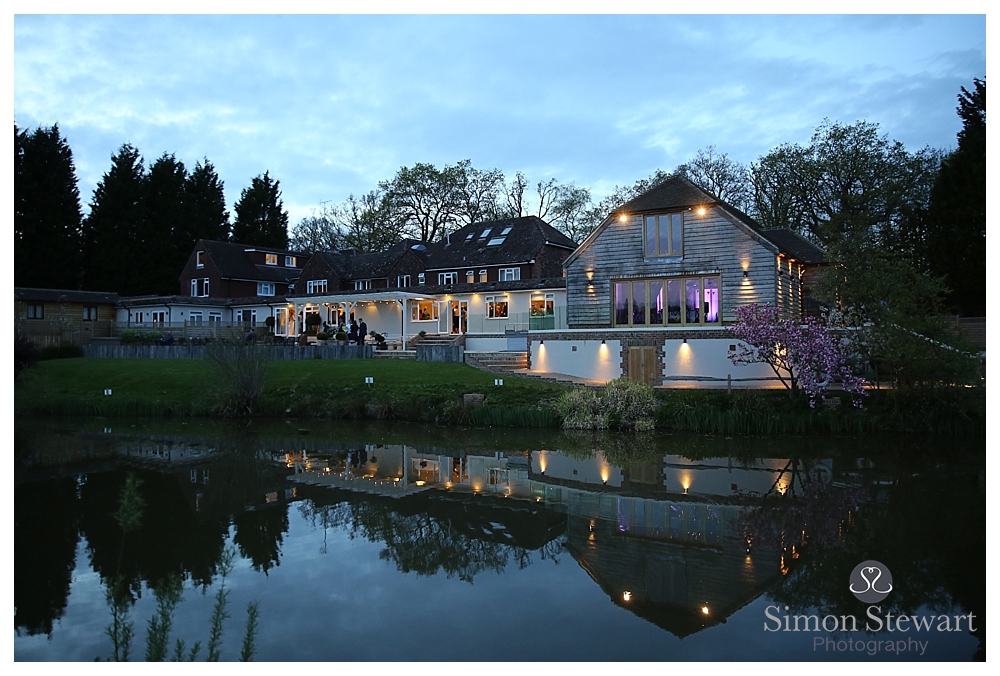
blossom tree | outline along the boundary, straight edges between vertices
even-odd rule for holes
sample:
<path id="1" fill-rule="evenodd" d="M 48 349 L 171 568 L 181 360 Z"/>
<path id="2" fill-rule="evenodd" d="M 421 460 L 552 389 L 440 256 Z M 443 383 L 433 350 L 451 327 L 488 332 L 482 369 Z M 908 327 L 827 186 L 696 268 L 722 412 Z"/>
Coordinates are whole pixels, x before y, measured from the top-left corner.
<path id="1" fill-rule="evenodd" d="M 827 388 L 833 382 L 840 382 L 844 390 L 854 395 L 865 395 L 863 379 L 855 375 L 849 367 L 845 345 L 830 332 L 825 325 L 811 317 L 800 320 L 778 318 L 779 308 L 769 304 L 749 304 L 734 309 L 738 322 L 727 330 L 741 342 L 728 354 L 733 365 L 768 364 L 793 397 L 800 389 L 809 395 L 811 408 L 815 406 L 817 396 L 824 400 Z M 860 407 L 860 400 L 854 398 L 855 405 Z"/>

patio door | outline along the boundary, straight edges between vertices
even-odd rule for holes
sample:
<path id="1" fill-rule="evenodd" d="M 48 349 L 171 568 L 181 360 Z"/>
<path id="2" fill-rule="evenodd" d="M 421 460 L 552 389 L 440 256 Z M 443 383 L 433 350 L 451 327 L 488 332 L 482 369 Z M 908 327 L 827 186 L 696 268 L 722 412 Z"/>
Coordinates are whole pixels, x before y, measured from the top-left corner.
<path id="1" fill-rule="evenodd" d="M 459 301 L 451 301 L 451 324 L 450 333 L 455 334 L 466 333 L 468 325 L 468 301 L 463 300 Z"/>

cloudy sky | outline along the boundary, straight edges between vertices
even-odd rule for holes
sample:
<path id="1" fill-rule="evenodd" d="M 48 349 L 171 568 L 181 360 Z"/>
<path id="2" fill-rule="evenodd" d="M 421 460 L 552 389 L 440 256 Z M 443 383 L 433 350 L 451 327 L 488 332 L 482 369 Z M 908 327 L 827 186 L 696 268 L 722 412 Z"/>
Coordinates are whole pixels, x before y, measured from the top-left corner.
<path id="1" fill-rule="evenodd" d="M 476 168 L 499 168 L 509 176 L 520 169 L 533 181 L 552 178 L 590 188 L 596 200 L 612 189 L 684 162 L 709 145 L 747 163 L 783 142 L 805 142 L 824 117 L 845 123 L 865 118 L 908 147 L 953 148 L 960 122 L 955 112 L 957 93 L 986 71 L 985 15 L 873 16 L 512 15 L 508 16 L 185 16 L 19 15 L 14 18 L 14 114 L 21 128 L 57 123 L 73 149 L 84 210 L 113 153 L 126 141 L 138 147 L 148 163 L 167 151 L 190 166 L 207 156 L 224 180 L 229 208 L 253 177 L 267 170 L 280 181 L 292 224 L 321 203 L 368 191 L 402 166 L 424 161 L 441 166 L 468 158 Z"/>

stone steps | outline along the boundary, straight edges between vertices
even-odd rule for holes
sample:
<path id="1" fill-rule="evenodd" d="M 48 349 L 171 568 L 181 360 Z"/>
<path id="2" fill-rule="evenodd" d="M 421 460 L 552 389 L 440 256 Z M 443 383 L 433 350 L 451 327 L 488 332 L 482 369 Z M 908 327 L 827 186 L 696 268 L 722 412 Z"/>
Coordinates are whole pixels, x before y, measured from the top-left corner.
<path id="1" fill-rule="evenodd" d="M 416 359 L 416 352 L 413 350 L 375 350 L 373 353 L 373 358 L 380 359 L 414 360 Z"/>
<path id="2" fill-rule="evenodd" d="M 505 352 L 475 353 L 465 352 L 466 363 L 487 370 L 496 372 L 527 371 L 528 365 L 527 352 Z"/>

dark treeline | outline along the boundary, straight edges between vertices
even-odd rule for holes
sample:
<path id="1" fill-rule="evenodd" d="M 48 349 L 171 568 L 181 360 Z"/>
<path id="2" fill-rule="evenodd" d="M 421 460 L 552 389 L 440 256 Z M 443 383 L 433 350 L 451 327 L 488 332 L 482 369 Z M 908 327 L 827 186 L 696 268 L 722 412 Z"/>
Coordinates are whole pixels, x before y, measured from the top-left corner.
<path id="1" fill-rule="evenodd" d="M 231 226 L 219 177 L 206 158 L 189 171 L 171 154 L 165 154 L 146 168 L 138 150 L 126 143 L 112 158 L 112 166 L 95 189 L 89 217 L 82 219 L 72 152 L 56 126 L 26 132 L 15 129 L 15 281 L 16 285 L 116 291 L 121 294 L 175 293 L 179 273 L 197 238 L 223 239 L 308 252 L 344 247 L 378 253 L 405 237 L 431 242 L 468 223 L 535 214 L 580 243 L 618 206 L 672 176 L 682 175 L 756 219 L 764 227 L 790 227 L 825 248 L 841 272 L 827 295 L 855 296 L 859 304 L 902 286 L 917 290 L 905 301 L 928 313 L 945 311 L 970 316 L 985 316 L 985 80 L 975 79 L 972 91 L 960 88 L 958 112 L 963 124 L 954 152 L 924 148 L 913 152 L 881 133 L 877 124 L 860 121 L 847 125 L 825 120 L 806 144 L 782 144 L 746 166 L 711 146 L 698 152 L 691 161 L 616 189 L 595 203 L 589 189 L 551 179 L 532 182 L 520 171 L 508 178 L 500 169 L 476 169 L 468 159 L 440 167 L 424 163 L 402 168 L 368 192 L 315 210 L 290 228 L 277 181 L 264 172 L 242 191 Z"/>

